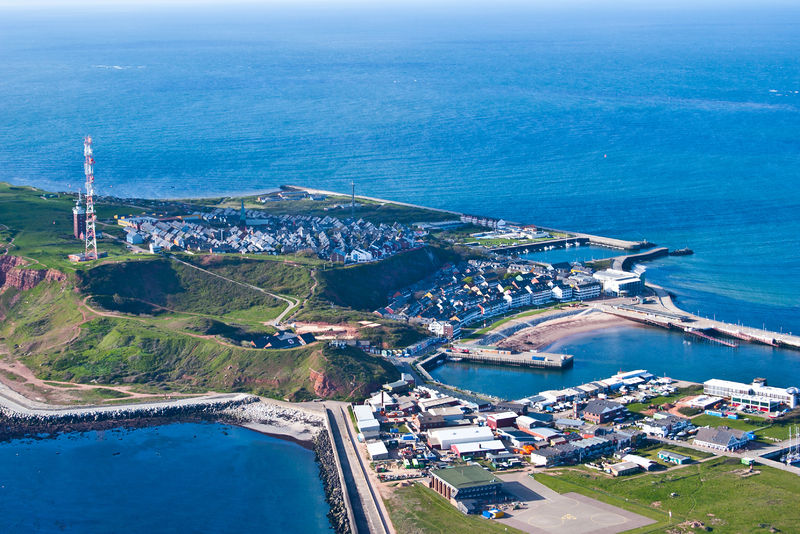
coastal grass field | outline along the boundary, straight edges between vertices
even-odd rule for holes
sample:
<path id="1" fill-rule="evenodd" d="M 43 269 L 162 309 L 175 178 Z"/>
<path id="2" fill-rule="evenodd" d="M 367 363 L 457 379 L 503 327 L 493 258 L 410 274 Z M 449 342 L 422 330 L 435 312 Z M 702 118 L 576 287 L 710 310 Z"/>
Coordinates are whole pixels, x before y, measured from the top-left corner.
<path id="1" fill-rule="evenodd" d="M 522 534 L 519 530 L 476 516 L 468 516 L 461 513 L 448 501 L 432 490 L 419 483 L 414 483 L 409 486 L 398 486 L 391 489 L 391 495 L 384 499 L 392 522 L 398 534 L 444 534 L 461 533 L 480 534 L 511 533 Z"/>
<path id="2" fill-rule="evenodd" d="M 735 458 L 718 457 L 713 459 L 664 472 L 652 473 L 615 478 L 605 474 L 567 469 L 559 469 L 536 475 L 536 480 L 561 493 L 576 492 L 654 519 L 659 522 L 636 530 L 630 533 L 661 532 L 682 532 L 676 526 L 686 521 L 699 521 L 716 532 L 769 532 L 771 527 L 780 532 L 793 532 L 800 519 L 800 478 L 793 474 L 761 465 L 752 474 Z"/>
<path id="3" fill-rule="evenodd" d="M 738 419 L 731 419 L 704 414 L 692 418 L 692 423 L 696 426 L 708 426 L 713 427 L 726 426 L 735 429 L 754 432 L 757 440 L 767 443 L 789 439 L 789 432 L 791 428 L 794 433 L 794 427 L 800 425 L 800 408 L 778 418 L 773 419 L 750 414 Z"/>
<path id="4" fill-rule="evenodd" d="M 201 317 L 171 314 L 161 317 L 113 314 L 98 316 L 86 306 L 74 291 L 64 290 L 56 281 L 42 284 L 26 292 L 18 304 L 11 309 L 0 330 L 11 355 L 22 361 L 43 380 L 68 381 L 114 385 L 136 383 L 163 387 L 173 391 L 192 393 L 203 391 L 249 391 L 267 396 L 295 400 L 308 400 L 316 397 L 357 398 L 387 380 L 395 379 L 399 374 L 387 361 L 352 348 L 334 349 L 321 342 L 295 349 L 264 350 L 241 347 L 226 337 L 241 335 L 237 329 L 223 322 Z"/>
<path id="5" fill-rule="evenodd" d="M 212 255 L 177 253 L 172 256 L 134 254 L 122 243 L 105 238 L 99 246 L 109 257 L 93 262 L 71 264 L 66 254 L 82 251 L 83 243 L 72 236 L 72 208 L 75 196 L 0 183 L 0 252 L 22 257 L 28 263 L 22 269 L 53 269 L 67 275 L 62 282 L 43 282 L 25 292 L 11 286 L 0 294 L 0 336 L 9 362 L 22 362 L 35 371 L 39 380 L 142 386 L 157 392 L 245 391 L 299 401 L 318 397 L 354 400 L 381 383 L 396 379 L 397 371 L 388 362 L 355 349 L 334 349 L 321 342 L 292 350 L 256 350 L 247 345 L 253 338 L 276 332 L 270 322 L 287 310 L 285 298 L 293 302 L 284 322 L 301 321 L 319 326 L 344 325 L 357 330 L 359 337 L 381 348 L 406 347 L 426 337 L 423 329 L 410 324 L 377 318 L 371 311 L 387 303 L 388 294 L 429 275 L 448 262 L 457 261 L 464 256 L 447 246 L 436 245 L 401 253 L 381 262 L 347 267 L 333 265 L 307 255 Z M 136 215 L 175 216 L 211 206 L 238 206 L 238 198 L 179 201 L 98 198 L 98 229 L 119 239 L 123 234 L 114 217 Z M 449 213 L 365 200 L 358 209 L 359 216 L 376 223 L 452 220 Z M 312 206 L 321 215 L 342 199 L 330 197 L 325 201 L 288 201 L 252 206 L 275 214 L 298 213 Z M 79 396 L 86 402 L 115 402 L 102 391 L 81 390 Z M 37 388 L 64 388 L 41 381 Z"/>
<path id="6" fill-rule="evenodd" d="M 690 457 L 693 461 L 698 461 L 713 457 L 713 453 L 665 443 L 657 442 L 637 448 L 635 454 L 652 460 L 666 467 L 672 467 L 675 465 L 658 459 L 658 453 L 662 450 L 679 454 Z"/>
<path id="7" fill-rule="evenodd" d="M 647 411 L 652 406 L 658 407 L 664 404 L 672 404 L 684 397 L 691 395 L 696 395 L 702 393 L 703 389 L 703 385 L 693 385 L 683 388 L 679 388 L 676 392 L 671 395 L 659 396 L 651 399 L 644 403 L 631 403 L 625 406 L 630 412 L 641 413 Z M 695 425 L 699 427 L 703 425 Z"/>
<path id="8" fill-rule="evenodd" d="M 57 269 L 63 272 L 73 272 L 87 266 L 73 264 L 67 259 L 68 254 L 82 252 L 85 244 L 73 236 L 72 217 L 71 209 L 74 205 L 74 197 L 45 192 L 28 186 L 14 186 L 0 181 L 0 248 L 8 249 L 9 253 L 27 258 L 31 263 L 30 268 L 40 269 L 45 267 Z M 106 238 L 98 239 L 98 249 L 107 253 L 109 259 L 121 260 L 133 258 L 124 245 Z M 98 231 L 102 231 L 103 227 L 98 227 Z"/>

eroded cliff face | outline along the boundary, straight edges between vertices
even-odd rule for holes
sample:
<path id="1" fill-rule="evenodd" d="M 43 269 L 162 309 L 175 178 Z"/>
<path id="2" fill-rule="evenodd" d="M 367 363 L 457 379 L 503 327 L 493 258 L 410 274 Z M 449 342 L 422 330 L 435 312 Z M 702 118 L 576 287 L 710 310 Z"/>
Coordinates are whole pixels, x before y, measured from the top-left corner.
<path id="1" fill-rule="evenodd" d="M 320 397 L 325 398 L 332 396 L 336 391 L 336 387 L 323 373 L 310 369 L 310 379 L 312 383 L 315 394 Z"/>
<path id="2" fill-rule="evenodd" d="M 25 291 L 33 288 L 43 281 L 55 281 L 62 282 L 66 281 L 66 275 L 58 271 L 51 269 L 43 269 L 39 270 L 22 268 L 28 263 L 23 259 L 16 256 L 5 255 L 0 257 L 0 293 L 9 287 L 13 287 L 21 291 Z"/>

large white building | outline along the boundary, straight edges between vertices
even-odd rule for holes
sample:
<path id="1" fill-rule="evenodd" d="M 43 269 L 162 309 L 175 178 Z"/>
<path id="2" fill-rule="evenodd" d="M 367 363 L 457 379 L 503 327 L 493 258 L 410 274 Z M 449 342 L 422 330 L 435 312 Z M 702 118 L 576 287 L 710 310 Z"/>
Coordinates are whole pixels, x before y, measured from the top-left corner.
<path id="1" fill-rule="evenodd" d="M 755 381 L 751 384 L 747 384 L 717 379 L 710 379 L 704 383 L 704 393 L 708 395 L 728 398 L 733 405 L 760 410 L 766 412 L 775 410 L 779 404 L 785 404 L 790 410 L 797 406 L 798 395 L 800 391 L 797 387 L 783 388 L 768 386 L 759 381 Z"/>
<path id="2" fill-rule="evenodd" d="M 617 296 L 626 295 L 638 295 L 644 288 L 644 283 L 640 276 L 633 273 L 612 269 L 600 271 L 593 274 L 593 277 L 601 283 L 603 288 L 603 292 L 609 295 Z"/>
<path id="3" fill-rule="evenodd" d="M 492 441 L 494 438 L 492 430 L 485 426 L 481 427 L 477 426 L 461 426 L 438 429 L 429 431 L 429 441 L 431 446 L 437 446 L 444 450 L 448 450 L 455 444 Z"/>

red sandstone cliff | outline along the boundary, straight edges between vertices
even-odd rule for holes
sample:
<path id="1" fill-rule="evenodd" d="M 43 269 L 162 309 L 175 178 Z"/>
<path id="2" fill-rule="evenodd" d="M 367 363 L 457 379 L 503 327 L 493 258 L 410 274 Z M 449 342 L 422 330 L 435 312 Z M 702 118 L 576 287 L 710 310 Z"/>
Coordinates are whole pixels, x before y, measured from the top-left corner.
<path id="1" fill-rule="evenodd" d="M 31 289 L 43 281 L 57 281 L 61 282 L 66 281 L 66 275 L 58 271 L 51 269 L 22 269 L 27 264 L 21 257 L 6 255 L 0 257 L 0 292 L 9 287 L 14 287 L 22 291 Z"/>
<path id="2" fill-rule="evenodd" d="M 310 368 L 310 377 L 309 377 L 313 384 L 313 389 L 316 395 L 323 398 L 326 398 L 336 393 L 336 386 L 323 374 Z"/>

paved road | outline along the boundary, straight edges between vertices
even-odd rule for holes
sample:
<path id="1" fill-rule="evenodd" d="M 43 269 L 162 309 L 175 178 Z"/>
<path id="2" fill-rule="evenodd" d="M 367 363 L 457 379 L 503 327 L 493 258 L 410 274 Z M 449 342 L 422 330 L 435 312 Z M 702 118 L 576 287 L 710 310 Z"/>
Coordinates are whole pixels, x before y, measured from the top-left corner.
<path id="1" fill-rule="evenodd" d="M 375 534 L 393 534 L 394 530 L 377 489 L 373 487 L 363 459 L 357 448 L 357 442 L 347 414 L 343 405 L 326 405 L 330 413 L 335 447 L 337 447 L 350 497 L 357 528 L 359 532 Z"/>

